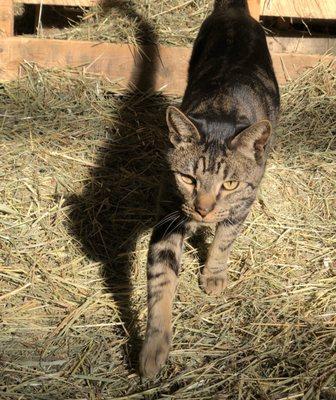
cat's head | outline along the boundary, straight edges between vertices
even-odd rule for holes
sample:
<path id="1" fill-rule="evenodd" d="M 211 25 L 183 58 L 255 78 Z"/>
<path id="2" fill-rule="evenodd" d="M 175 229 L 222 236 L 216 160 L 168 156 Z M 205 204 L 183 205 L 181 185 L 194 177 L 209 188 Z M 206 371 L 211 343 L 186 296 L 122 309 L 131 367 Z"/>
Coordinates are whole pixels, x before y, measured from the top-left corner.
<path id="1" fill-rule="evenodd" d="M 171 169 L 175 176 L 177 187 L 182 197 L 183 202 L 182 209 L 186 215 L 197 221 L 210 223 L 233 219 L 247 212 L 255 198 L 257 188 L 263 175 L 271 133 L 271 127 L 270 122 L 266 120 L 258 122 L 245 129 L 232 138 L 222 142 L 218 141 L 207 142 L 193 123 L 188 117 L 175 107 L 167 107 L 167 120 L 170 140 L 173 145 L 168 154 L 168 160 Z"/>

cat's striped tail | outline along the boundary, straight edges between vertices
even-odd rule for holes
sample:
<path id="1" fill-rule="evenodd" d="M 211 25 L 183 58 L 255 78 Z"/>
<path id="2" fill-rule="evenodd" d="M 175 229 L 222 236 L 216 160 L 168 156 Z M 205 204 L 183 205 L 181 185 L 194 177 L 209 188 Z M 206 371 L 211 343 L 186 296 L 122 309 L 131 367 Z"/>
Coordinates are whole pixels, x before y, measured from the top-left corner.
<path id="1" fill-rule="evenodd" d="M 247 0 L 215 0 L 214 6 L 214 10 L 215 12 L 220 11 L 224 11 L 230 8 L 240 8 L 245 10 L 245 11 L 249 12 L 247 2 Z"/>

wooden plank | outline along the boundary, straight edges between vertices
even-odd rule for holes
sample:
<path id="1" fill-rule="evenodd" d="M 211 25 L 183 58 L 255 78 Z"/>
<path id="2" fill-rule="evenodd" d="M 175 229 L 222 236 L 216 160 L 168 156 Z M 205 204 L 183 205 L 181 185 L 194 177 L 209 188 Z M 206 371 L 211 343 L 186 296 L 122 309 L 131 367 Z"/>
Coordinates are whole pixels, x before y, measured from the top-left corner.
<path id="1" fill-rule="evenodd" d="M 138 85 L 140 77 L 149 77 L 155 69 L 155 80 L 152 87 L 157 90 L 161 90 L 167 94 L 174 94 L 181 95 L 185 89 L 188 65 L 191 49 L 159 46 L 159 56 L 156 47 L 143 47 L 141 53 L 132 45 L 59 40 L 13 37 L 5 40 L 0 38 L 0 81 L 15 79 L 22 71 L 22 62 L 34 63 L 41 68 L 50 68 L 54 67 L 63 68 L 67 66 L 74 67 L 81 67 L 85 72 L 101 74 L 113 80 L 118 80 L 124 89 L 129 83 Z M 295 78 L 307 68 L 312 67 L 323 59 L 327 62 L 334 61 L 336 57 L 306 54 L 294 54 L 282 52 L 276 52 L 272 54 L 275 71 L 280 84 L 284 83 L 289 79 Z"/>
<path id="2" fill-rule="evenodd" d="M 336 19 L 336 0 L 261 0 L 261 15 L 268 16 L 277 16 L 290 17 L 303 18 L 326 19 Z"/>
<path id="3" fill-rule="evenodd" d="M 15 3 L 20 3 L 29 4 L 40 5 L 40 4 L 44 5 L 65 6 L 73 6 L 88 7 L 103 3 L 103 0 L 14 0 Z"/>
<path id="4" fill-rule="evenodd" d="M 336 38 L 326 37 L 267 37 L 268 46 L 270 51 L 274 53 L 293 53 L 308 54 L 312 55 L 317 54 L 328 54 L 336 56 Z"/>
<path id="5" fill-rule="evenodd" d="M 35 63 L 42 68 L 56 67 L 61 68 L 68 66 L 73 67 L 82 67 L 86 72 L 103 74 L 111 79 L 118 79 L 123 87 L 127 87 L 128 83 L 138 81 L 139 69 L 148 70 L 147 74 L 157 64 L 155 89 L 163 88 L 168 93 L 179 93 L 185 84 L 188 60 L 190 56 L 190 50 L 183 48 L 170 48 L 160 47 L 161 62 L 153 49 L 149 47 L 142 49 L 142 55 L 133 45 L 102 43 L 83 41 L 72 41 L 16 37 L 5 40 L 0 40 L 0 80 L 14 79 L 20 73 L 20 65 L 24 62 Z"/>
<path id="6" fill-rule="evenodd" d="M 287 82 L 296 78 L 305 71 L 310 68 L 312 68 L 321 62 L 325 63 L 327 65 L 331 65 L 333 62 L 333 68 L 336 69 L 336 57 L 332 56 L 313 55 L 305 54 L 279 53 L 271 53 L 272 57 L 273 63 L 274 68 L 277 79 L 280 85 L 284 84 Z"/>
<path id="7" fill-rule="evenodd" d="M 11 0 L 1 0 L 0 5 L 0 37 L 8 37 L 13 36 L 14 32 L 14 16 L 13 1 Z"/>
<path id="8" fill-rule="evenodd" d="M 248 0 L 248 5 L 251 16 L 258 21 L 259 21 L 260 15 L 260 0 Z"/>

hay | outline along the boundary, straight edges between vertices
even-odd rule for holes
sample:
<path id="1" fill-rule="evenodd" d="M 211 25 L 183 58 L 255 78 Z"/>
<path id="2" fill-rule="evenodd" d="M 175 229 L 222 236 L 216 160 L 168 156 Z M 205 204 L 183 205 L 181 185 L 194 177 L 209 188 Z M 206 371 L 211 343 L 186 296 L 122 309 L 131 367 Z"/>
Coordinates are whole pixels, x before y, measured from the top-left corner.
<path id="1" fill-rule="evenodd" d="M 144 19 L 150 20 L 154 31 L 158 37 L 159 43 L 167 45 L 192 45 L 201 24 L 212 8 L 212 1 L 202 0 L 190 0 L 186 1 L 176 0 L 166 0 L 154 1 L 142 0 L 134 2 L 126 0 L 106 0 L 104 6 L 98 6 L 85 9 L 80 19 L 79 24 L 69 19 L 70 27 L 61 30 L 46 28 L 39 29 L 38 37 L 49 37 L 57 39 L 73 39 L 103 41 L 115 43 L 120 42 L 136 44 L 139 31 L 139 20 Z"/>
<path id="2" fill-rule="evenodd" d="M 335 188 L 336 79 L 334 70 L 319 67 L 282 89 L 283 112 L 277 132 L 278 137 L 258 199 L 241 235 L 235 244 L 229 267 L 231 282 L 224 297 L 216 300 L 204 294 L 198 286 L 197 275 L 200 265 L 193 241 L 187 243 L 174 311 L 174 329 L 173 346 L 168 363 L 156 381 L 142 383 L 135 372 L 137 355 L 146 320 L 146 253 L 151 228 L 156 218 L 159 196 L 164 185 L 161 178 L 164 167 L 163 151 L 166 134 L 163 114 L 168 100 L 161 96 L 118 96 L 118 84 L 95 77 L 77 75 L 70 71 L 31 71 L 26 79 L 9 83 L 0 88 L 0 124 L 1 128 L 0 189 L 0 276 L 1 328 L 0 332 L 1 398 L 10 399 L 153 399 L 164 398 L 187 399 L 264 399 L 333 399 L 336 395 L 336 339 Z"/>
<path id="3" fill-rule="evenodd" d="M 39 20 L 37 36 L 43 38 L 87 40 L 114 43 L 126 43 L 137 44 L 139 40 L 139 21 L 149 20 L 154 33 L 158 39 L 158 43 L 168 46 L 192 46 L 203 20 L 212 12 L 214 0 L 161 0 L 157 1 L 143 0 L 103 0 L 102 5 L 84 9 L 65 7 L 66 8 L 54 7 L 42 6 L 42 19 Z M 291 25 L 291 34 L 300 37 L 307 35 L 317 34 L 334 35 L 332 26 L 324 21 L 322 25 L 316 24 L 316 21 L 303 21 Z M 18 32 L 33 32 L 34 20 L 34 10 L 24 13 L 23 9 L 16 5 L 16 14 L 18 19 L 17 28 Z M 289 28 L 284 32 L 281 25 L 277 26 L 276 18 L 265 17 L 260 20 L 265 29 L 266 34 L 271 36 L 279 34 L 283 36 Z M 63 24 L 63 30 L 59 27 Z"/>

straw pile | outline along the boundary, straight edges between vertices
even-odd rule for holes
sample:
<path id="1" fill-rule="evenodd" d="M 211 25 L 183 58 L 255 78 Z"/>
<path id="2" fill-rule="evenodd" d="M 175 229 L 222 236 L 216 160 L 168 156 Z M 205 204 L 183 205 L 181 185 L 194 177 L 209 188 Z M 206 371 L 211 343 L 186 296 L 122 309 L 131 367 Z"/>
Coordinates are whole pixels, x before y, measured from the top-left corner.
<path id="1" fill-rule="evenodd" d="M 136 44 L 139 33 L 139 20 L 144 18 L 150 21 L 154 32 L 158 39 L 158 43 L 170 46 L 191 46 L 198 32 L 200 25 L 213 9 L 214 0 L 159 0 L 155 1 L 147 0 L 101 0 L 101 5 L 84 9 L 65 7 L 66 8 L 42 6 L 42 17 L 39 21 L 37 33 L 39 37 L 62 39 L 73 39 L 97 41 L 116 43 L 122 42 Z M 301 37 L 305 35 L 317 34 L 336 35 L 333 24 L 325 20 L 319 23 L 315 19 L 301 23 L 297 20 L 290 23 L 291 34 Z M 34 16 L 34 9 L 20 17 L 24 10 L 22 5 L 16 4 L 16 13 L 18 17 L 18 26 L 22 25 L 21 32 L 33 32 Z M 277 32 L 288 34 L 288 26 L 284 29 L 276 18 L 273 20 L 269 17 L 260 19 L 267 33 L 275 36 Z M 60 29 L 60 20 L 64 26 Z"/>
<path id="2" fill-rule="evenodd" d="M 30 71 L 27 78 L 0 87 L 0 175 L 0 289 L 1 311 L 0 349 L 0 397 L 6 399 L 214 399 L 336 399 L 336 268 L 335 259 L 336 225 L 335 135 L 336 129 L 336 79 L 334 70 L 319 67 L 282 89 L 283 112 L 277 132 L 277 142 L 257 201 L 241 235 L 235 244 L 229 266 L 230 284 L 223 298 L 215 299 L 203 293 L 198 285 L 199 256 L 192 239 L 186 246 L 174 310 L 174 329 L 173 346 L 168 363 L 157 380 L 141 382 L 136 373 L 136 360 L 146 321 L 146 254 L 151 228 L 155 221 L 161 190 L 166 136 L 164 110 L 169 100 L 161 96 L 119 96 L 117 84 L 99 78 L 79 75 L 69 71 Z"/>
<path id="3" fill-rule="evenodd" d="M 38 34 L 42 37 L 50 37 L 58 39 L 73 39 L 114 42 L 136 43 L 139 32 L 139 28 L 138 23 L 139 17 L 149 19 L 157 36 L 160 43 L 168 45 L 191 45 L 196 36 L 202 22 L 212 9 L 213 2 L 208 0 L 162 0 L 156 1 L 140 0 L 136 1 L 122 0 L 105 0 L 102 6 L 98 6 L 85 9 L 79 18 L 79 22 L 75 22 L 71 17 L 69 19 L 70 27 L 62 30 L 52 29 L 43 29 L 43 19 Z M 54 14 L 60 13 L 55 8 Z"/>

